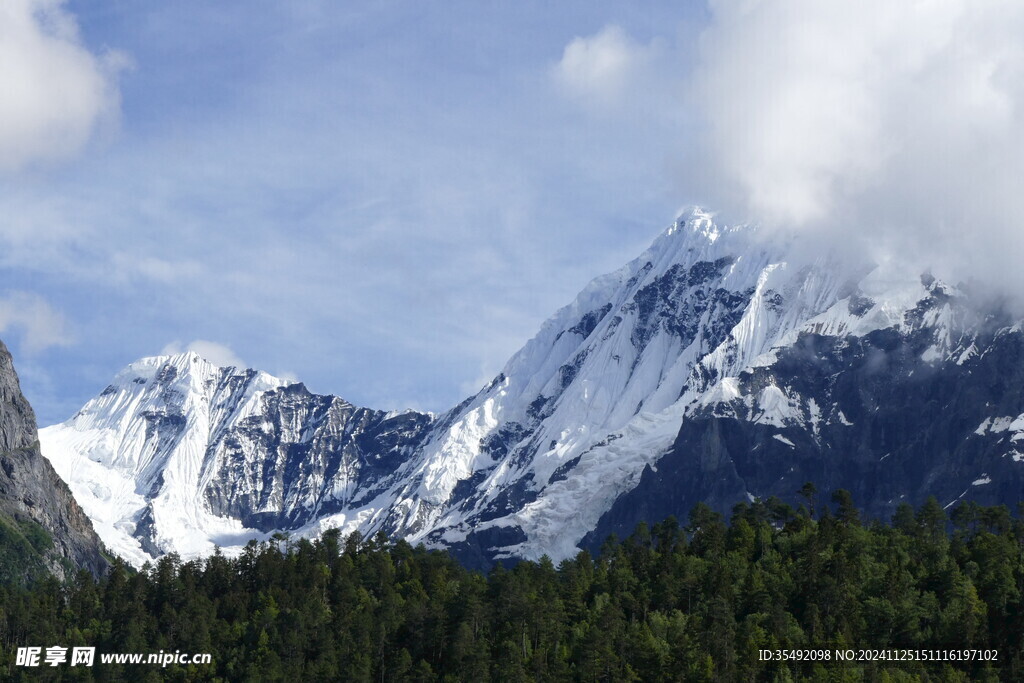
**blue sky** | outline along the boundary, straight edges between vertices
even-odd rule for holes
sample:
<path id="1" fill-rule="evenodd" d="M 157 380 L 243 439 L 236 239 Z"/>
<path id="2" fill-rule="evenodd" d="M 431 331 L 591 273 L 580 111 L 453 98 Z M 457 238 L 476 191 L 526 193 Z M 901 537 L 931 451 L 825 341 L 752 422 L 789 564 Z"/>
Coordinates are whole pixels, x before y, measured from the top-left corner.
<path id="1" fill-rule="evenodd" d="M 5 171 L 0 197 L 8 223 L 1 230 L 3 280 L 0 297 L 25 314 L 0 316 L 27 393 L 43 425 L 66 419 L 129 361 L 202 340 L 199 348 L 275 373 L 299 377 L 311 388 L 374 407 L 443 410 L 480 387 L 556 308 L 568 302 L 589 279 L 634 257 L 690 198 L 673 185 L 669 170 L 687 122 L 653 92 L 626 106 L 611 101 L 630 83 L 585 83 L 578 88 L 558 68 L 571 42 L 614 27 L 624 55 L 680 59 L 702 20 L 703 8 L 682 11 L 673 3 L 422 3 L 250 2 L 27 2 L 77 25 L 78 33 L 65 39 L 93 57 L 90 66 L 107 84 L 105 109 L 92 113 L 89 139 L 53 160 L 41 154 Z M 629 79 L 631 65 L 611 65 L 609 76 Z"/>
<path id="2" fill-rule="evenodd" d="M 592 278 L 635 257 L 686 203 L 709 205 L 725 220 L 755 220 L 768 229 L 803 230 L 809 244 L 865 250 L 872 259 L 909 255 L 948 277 L 988 277 L 1006 291 L 1024 292 L 1024 195 L 1018 188 L 1024 165 L 1024 5 L 993 0 L 866 0 L 856 3 L 785 0 L 678 2 L 335 2 L 327 0 L 256 1 L 6 0 L 0 7 L 0 329 L 43 426 L 68 418 L 126 364 L 142 356 L 194 347 L 215 361 L 238 361 L 374 408 L 444 410 L 482 386 L 549 316 Z"/>

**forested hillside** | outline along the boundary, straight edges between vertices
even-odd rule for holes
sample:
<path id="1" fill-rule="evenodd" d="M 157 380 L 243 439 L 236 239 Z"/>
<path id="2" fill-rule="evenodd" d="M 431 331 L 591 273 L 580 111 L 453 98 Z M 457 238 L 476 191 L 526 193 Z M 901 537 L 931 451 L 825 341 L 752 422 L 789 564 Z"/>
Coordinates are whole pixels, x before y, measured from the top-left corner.
<path id="1" fill-rule="evenodd" d="M 826 506 L 807 485 L 799 511 L 774 500 L 738 505 L 729 523 L 701 504 L 683 525 L 671 518 L 651 528 L 642 525 L 625 541 L 609 540 L 596 557 L 585 552 L 560 564 L 524 562 L 483 575 L 462 568 L 447 555 L 400 543 L 328 533 L 317 541 L 253 543 L 235 560 L 219 555 L 184 563 L 172 555 L 137 573 L 119 563 L 99 582 L 84 572 L 68 586 L 50 578 L 29 588 L 0 588 L 0 676 L 14 680 L 66 679 L 87 680 L 477 681 L 926 680 L 1020 680 L 1024 674 L 1024 523 L 1005 509 L 962 504 L 947 515 L 933 499 L 917 510 L 903 505 L 889 525 L 862 522 L 848 492 L 837 491 Z M 823 648 L 975 648 L 999 651 L 996 662 L 760 662 L 759 650 Z M 210 652 L 214 662 L 205 666 L 104 665 L 25 668 L 14 665 L 17 646 L 95 646 L 98 652 Z"/>

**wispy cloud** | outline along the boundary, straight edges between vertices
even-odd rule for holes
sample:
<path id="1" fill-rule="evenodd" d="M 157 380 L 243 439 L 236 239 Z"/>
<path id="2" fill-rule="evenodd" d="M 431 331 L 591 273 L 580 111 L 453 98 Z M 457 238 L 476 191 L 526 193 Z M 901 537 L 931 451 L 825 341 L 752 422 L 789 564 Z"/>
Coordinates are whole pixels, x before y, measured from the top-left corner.
<path id="1" fill-rule="evenodd" d="M 175 355 L 190 351 L 195 353 L 217 366 L 224 367 L 233 367 L 241 369 L 248 367 L 246 363 L 227 345 L 203 339 L 197 339 L 183 345 L 180 341 L 172 342 L 164 346 L 159 355 Z"/>
<path id="2" fill-rule="evenodd" d="M 654 75 L 667 84 L 678 42 L 657 37 L 679 14 L 675 7 L 632 8 L 583 2 L 555 7 L 539 1 L 507 8 L 465 2 L 431 8 L 384 4 L 354 11 L 336 3 L 268 3 L 255 13 L 246 2 L 186 0 L 165 5 L 76 3 L 80 32 L 75 44 L 97 56 L 107 43 L 132 55 L 133 69 L 106 81 L 120 90 L 122 121 L 110 144 L 88 147 L 71 165 L 19 174 L 0 188 L 0 262 L 9 281 L 26 282 L 68 315 L 81 344 L 47 357 L 61 382 L 61 412 L 40 419 L 65 418 L 72 396 L 81 404 L 127 361 L 157 352 L 170 340 L 215 339 L 256 368 L 287 368 L 316 391 L 337 393 L 357 403 L 385 409 L 417 405 L 440 411 L 462 399 L 462 388 L 499 371 L 510 354 L 597 272 L 613 269 L 642 249 L 680 201 L 664 173 L 678 108 L 660 105 L 673 89 L 640 87 Z"/>
<path id="3" fill-rule="evenodd" d="M 20 348 L 30 355 L 38 353 L 50 347 L 70 345 L 74 340 L 64 315 L 50 305 L 47 301 L 37 294 L 21 291 L 9 291 L 0 297 L 0 332 L 6 335 L 9 330 L 18 333 L 21 339 Z"/>

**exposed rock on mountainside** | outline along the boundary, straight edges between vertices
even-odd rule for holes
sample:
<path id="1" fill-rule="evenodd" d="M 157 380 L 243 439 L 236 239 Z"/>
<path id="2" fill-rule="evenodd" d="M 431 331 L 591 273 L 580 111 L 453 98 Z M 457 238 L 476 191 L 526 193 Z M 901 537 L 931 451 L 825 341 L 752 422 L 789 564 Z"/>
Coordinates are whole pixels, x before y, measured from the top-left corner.
<path id="1" fill-rule="evenodd" d="M 32 579 L 46 569 L 65 579 L 82 567 L 97 575 L 106 571 L 108 564 L 89 519 L 73 498 L 69 489 L 40 452 L 35 416 L 21 389 L 8 348 L 0 341 L 0 581 L 7 583 Z"/>
<path id="2" fill-rule="evenodd" d="M 542 328 L 483 390 L 442 415 L 373 412 L 251 370 L 214 367 L 194 354 L 144 359 L 128 367 L 68 422 L 43 430 L 44 449 L 114 550 L 138 562 L 173 549 L 188 556 L 210 552 L 215 544 L 231 549 L 278 529 L 311 536 L 331 526 L 367 534 L 378 531 L 452 549 L 468 562 L 483 566 L 502 558 L 566 557 L 610 531 L 627 531 L 637 520 L 684 514 L 701 499 L 726 512 L 738 500 L 776 495 L 795 503 L 801 483 L 814 480 L 823 491 L 847 487 L 872 514 L 887 515 L 902 499 L 915 504 L 934 494 L 946 505 L 968 496 L 987 503 L 1016 503 L 1024 491 L 1024 457 L 1015 448 L 1024 435 L 1024 375 L 1021 370 L 1022 328 L 999 316 L 978 314 L 963 292 L 928 276 L 845 263 L 830 257 L 795 262 L 786 243 L 759 241 L 752 227 L 720 225 L 703 210 L 691 209 L 664 232 L 645 253 L 616 272 L 597 278 Z"/>

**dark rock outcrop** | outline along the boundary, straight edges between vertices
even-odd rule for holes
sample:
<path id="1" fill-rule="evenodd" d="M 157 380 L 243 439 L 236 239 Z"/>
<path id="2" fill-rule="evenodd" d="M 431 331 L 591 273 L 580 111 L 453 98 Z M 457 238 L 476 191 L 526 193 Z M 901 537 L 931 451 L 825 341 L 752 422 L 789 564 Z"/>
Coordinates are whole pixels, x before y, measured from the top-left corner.
<path id="1" fill-rule="evenodd" d="M 0 341 L 0 582 L 21 584 L 48 570 L 61 578 L 68 578 L 84 567 L 95 576 L 106 572 L 109 565 L 90 520 L 75 501 L 69 489 L 40 452 L 35 414 L 23 395 L 9 350 Z"/>
<path id="2" fill-rule="evenodd" d="M 733 505 L 754 496 L 765 499 L 773 495 L 795 506 L 802 502 L 798 491 L 804 482 L 814 482 L 824 503 L 834 489 L 847 489 L 869 518 L 889 519 L 900 503 L 922 504 L 930 495 L 949 508 L 961 500 L 1014 507 L 1024 499 L 1024 447 L 1015 421 L 1024 411 L 1024 333 L 1010 327 L 961 339 L 961 345 L 982 351 L 937 362 L 922 359 L 934 338 L 921 331 L 877 330 L 863 337 L 825 337 L 808 333 L 782 352 L 774 364 L 745 371 L 739 377 L 741 399 L 696 410 L 684 421 L 671 450 L 643 473 L 638 486 L 615 501 L 585 544 L 596 548 L 608 534 L 628 535 L 639 521 L 656 522 L 671 514 L 682 520 L 696 503 L 703 501 L 727 516 Z M 801 409 L 784 425 L 759 422 L 751 400 L 767 387 L 779 390 Z"/>

